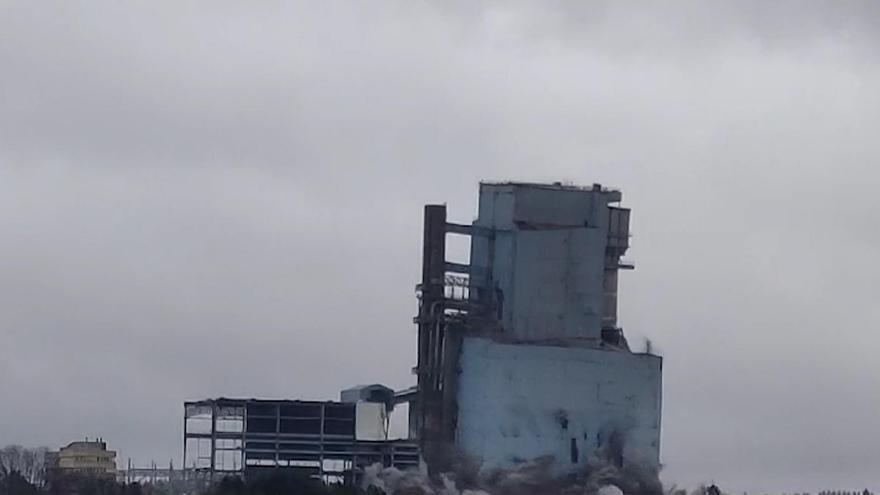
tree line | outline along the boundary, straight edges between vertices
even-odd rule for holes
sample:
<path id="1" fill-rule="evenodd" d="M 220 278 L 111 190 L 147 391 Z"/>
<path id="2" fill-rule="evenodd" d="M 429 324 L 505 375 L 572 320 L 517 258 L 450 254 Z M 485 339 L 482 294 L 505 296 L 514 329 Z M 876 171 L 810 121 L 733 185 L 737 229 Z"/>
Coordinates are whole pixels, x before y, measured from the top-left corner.
<path id="1" fill-rule="evenodd" d="M 46 455 L 49 449 L 45 447 L 29 448 L 18 445 L 9 445 L 0 449 L 0 480 L 8 481 L 11 476 L 15 483 L 24 482 L 38 488 L 43 488 L 47 484 Z"/>
<path id="2" fill-rule="evenodd" d="M 30 448 L 19 445 L 8 445 L 0 449 L 0 495 L 67 495 L 71 494 L 84 495 L 167 495 L 135 483 L 131 484 L 118 483 L 115 479 L 103 479 L 92 476 L 73 474 L 62 475 L 58 473 L 53 473 L 48 469 L 47 460 L 49 449 L 45 447 Z"/>

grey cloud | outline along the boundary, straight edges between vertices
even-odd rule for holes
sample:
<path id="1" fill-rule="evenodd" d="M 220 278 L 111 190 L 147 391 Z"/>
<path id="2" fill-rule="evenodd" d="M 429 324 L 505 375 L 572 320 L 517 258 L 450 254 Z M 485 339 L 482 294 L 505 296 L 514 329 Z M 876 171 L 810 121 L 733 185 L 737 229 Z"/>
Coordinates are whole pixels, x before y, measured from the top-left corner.
<path id="1" fill-rule="evenodd" d="M 635 272 L 622 276 L 621 319 L 633 343 L 649 337 L 666 355 L 664 454 L 667 480 L 690 484 L 711 479 L 734 490 L 801 490 L 877 484 L 876 377 L 880 341 L 873 334 L 878 267 L 876 137 L 880 120 L 874 3 L 686 3 L 633 7 L 616 2 L 578 3 L 387 3 L 381 7 L 338 3 L 58 3 L 9 2 L 0 8 L 0 297 L 0 392 L 22 406 L 0 410 L 0 441 L 56 445 L 84 435 L 102 435 L 125 455 L 142 462 L 178 457 L 182 400 L 213 395 L 329 397 L 366 377 L 401 387 L 412 382 L 415 298 L 422 203 L 448 201 L 452 217 L 467 222 L 475 213 L 476 182 L 481 179 L 597 181 L 622 188 L 633 215 Z"/>

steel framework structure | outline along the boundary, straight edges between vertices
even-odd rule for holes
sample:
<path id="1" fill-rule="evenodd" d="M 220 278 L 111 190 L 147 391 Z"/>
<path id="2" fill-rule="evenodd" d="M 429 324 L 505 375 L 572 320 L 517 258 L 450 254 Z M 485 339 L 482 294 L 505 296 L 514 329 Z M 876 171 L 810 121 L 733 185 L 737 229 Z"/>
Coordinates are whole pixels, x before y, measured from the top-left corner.
<path id="1" fill-rule="evenodd" d="M 184 427 L 184 469 L 188 477 L 207 477 L 211 479 L 218 475 L 242 475 L 266 469 L 283 468 L 294 469 L 327 481 L 354 483 L 365 467 L 376 463 L 401 469 L 418 468 L 420 458 L 417 444 L 404 440 L 358 440 L 356 433 L 356 403 L 283 400 L 241 399 L 219 398 L 185 402 Z"/>
<path id="2" fill-rule="evenodd" d="M 452 262 L 446 259 L 446 239 L 449 234 L 477 237 L 492 245 L 495 239 L 493 230 L 476 226 L 448 223 L 446 205 L 425 205 L 424 212 L 422 279 L 417 288 L 419 312 L 414 321 L 418 326 L 417 386 L 415 395 L 410 399 L 410 429 L 418 439 L 422 455 L 431 473 L 439 473 L 448 470 L 453 457 L 458 405 L 456 400 L 460 350 L 463 336 L 467 330 L 477 328 L 490 331 L 497 326 L 495 293 L 491 290 L 492 284 L 488 273 L 484 273 L 468 264 Z"/>

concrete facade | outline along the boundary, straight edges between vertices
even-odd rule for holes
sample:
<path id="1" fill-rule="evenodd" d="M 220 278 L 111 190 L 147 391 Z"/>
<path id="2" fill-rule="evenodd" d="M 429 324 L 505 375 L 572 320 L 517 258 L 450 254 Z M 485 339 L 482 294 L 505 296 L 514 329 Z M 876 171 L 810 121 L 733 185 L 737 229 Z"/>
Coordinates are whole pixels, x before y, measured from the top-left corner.
<path id="1" fill-rule="evenodd" d="M 461 355 L 457 441 L 459 447 L 485 468 L 510 467 L 521 461 L 547 456 L 555 457 L 554 467 L 561 472 L 580 467 L 587 457 L 608 444 L 615 433 L 622 435 L 623 456 L 626 460 L 656 467 L 659 463 L 662 359 L 657 356 L 594 348 L 573 348 L 500 343 L 481 338 L 465 338 Z"/>
<path id="2" fill-rule="evenodd" d="M 500 184 L 481 184 L 478 217 L 473 226 L 493 232 L 493 237 L 475 236 L 472 241 L 470 278 L 475 285 L 491 287 L 496 292 L 501 324 L 507 337 L 527 341 L 537 341 L 577 339 L 600 341 L 602 329 L 616 329 L 617 271 L 620 267 L 620 258 L 628 246 L 629 210 L 611 205 L 621 200 L 621 193 L 600 188 L 589 189 L 558 185 L 504 183 Z"/>
<path id="3" fill-rule="evenodd" d="M 115 478 L 116 472 L 116 451 L 108 450 L 106 442 L 100 441 L 78 441 L 61 448 L 57 453 L 52 453 L 51 457 L 53 465 L 49 467 L 56 473 L 64 474 L 71 473 L 90 475 L 101 477 Z"/>
<path id="4" fill-rule="evenodd" d="M 459 361 L 456 445 L 485 468 L 509 467 L 518 462 L 545 456 L 554 457 L 553 468 L 560 472 L 578 469 L 587 457 L 613 441 L 620 443 L 617 462 L 636 462 L 651 467 L 659 466 L 662 358 L 652 355 L 631 353 L 617 321 L 618 270 L 631 267 L 619 260 L 629 246 L 629 210 L 619 206 L 622 193 L 596 185 L 586 188 L 559 184 L 485 183 L 480 186 L 479 214 L 472 226 L 492 235 L 472 237 L 470 278 L 473 285 L 490 289 L 500 325 L 489 333 L 475 328 L 463 339 Z M 486 296 L 487 290 L 473 292 Z"/>

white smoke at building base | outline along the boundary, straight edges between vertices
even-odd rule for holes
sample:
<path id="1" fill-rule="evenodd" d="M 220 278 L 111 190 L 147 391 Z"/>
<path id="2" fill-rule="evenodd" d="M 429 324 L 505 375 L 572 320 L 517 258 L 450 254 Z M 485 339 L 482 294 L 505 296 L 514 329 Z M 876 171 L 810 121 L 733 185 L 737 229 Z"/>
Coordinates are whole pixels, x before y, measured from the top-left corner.
<path id="1" fill-rule="evenodd" d="M 366 468 L 363 483 L 364 490 L 378 490 L 388 495 L 605 495 L 663 495 L 667 493 L 659 479 L 659 472 L 633 463 L 620 465 L 606 452 L 598 451 L 586 462 L 581 470 L 570 474 L 558 475 L 552 472 L 553 457 L 548 456 L 521 463 L 510 469 L 499 469 L 477 474 L 470 463 L 463 462 L 451 472 L 442 474 L 435 478 L 422 471 L 415 470 L 403 471 L 392 467 L 384 468 L 378 464 Z M 672 489 L 669 493 L 680 491 Z"/>

